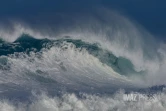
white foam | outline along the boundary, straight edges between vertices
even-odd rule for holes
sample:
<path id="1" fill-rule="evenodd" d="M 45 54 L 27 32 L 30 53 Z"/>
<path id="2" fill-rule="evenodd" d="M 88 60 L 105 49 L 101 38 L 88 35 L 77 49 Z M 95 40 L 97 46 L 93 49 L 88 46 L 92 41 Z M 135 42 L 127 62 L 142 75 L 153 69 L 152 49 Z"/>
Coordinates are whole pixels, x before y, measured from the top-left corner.
<path id="1" fill-rule="evenodd" d="M 9 70 L 0 70 L 0 80 L 1 84 L 12 84 L 30 89 L 40 89 L 42 83 L 46 85 L 41 87 L 43 88 L 41 89 L 48 88 L 46 89 L 51 89 L 50 84 L 54 83 L 55 86 L 60 87 L 59 84 L 63 86 L 67 87 L 73 90 L 77 89 L 78 90 L 86 90 L 84 89 L 91 90 L 93 87 L 96 91 L 97 90 L 103 89 L 109 91 L 113 87 L 125 87 L 144 87 L 144 85 L 139 85 L 143 83 L 138 83 L 129 79 L 128 78 L 117 73 L 110 67 L 101 63 L 98 59 L 91 55 L 85 50 L 80 51 L 79 49 L 75 48 L 73 44 L 65 43 L 64 43 L 63 47 L 59 48 L 57 47 L 53 47 L 49 50 L 43 49 L 42 53 L 31 53 L 31 57 L 23 53 L 18 54 L 14 54 L 12 57 L 8 57 L 8 64 Z M 7 86 L 4 90 L 8 90 Z"/>
<path id="2" fill-rule="evenodd" d="M 145 100 L 137 101 L 125 101 L 123 98 L 123 92 L 120 92 L 111 97 L 103 96 L 101 97 L 93 95 L 83 94 L 83 100 L 82 98 L 78 98 L 75 94 L 65 94 L 61 97 L 50 97 L 45 94 L 40 95 L 33 97 L 32 103 L 28 104 L 18 103 L 12 103 L 8 101 L 1 100 L 0 104 L 1 110 L 2 111 L 111 111 L 136 111 L 165 111 L 166 107 L 166 96 L 164 93 L 156 95 L 156 99 L 155 100 L 143 101 Z M 15 104 L 19 104 L 17 106 L 13 105 Z M 144 96 L 146 95 L 141 95 Z"/>

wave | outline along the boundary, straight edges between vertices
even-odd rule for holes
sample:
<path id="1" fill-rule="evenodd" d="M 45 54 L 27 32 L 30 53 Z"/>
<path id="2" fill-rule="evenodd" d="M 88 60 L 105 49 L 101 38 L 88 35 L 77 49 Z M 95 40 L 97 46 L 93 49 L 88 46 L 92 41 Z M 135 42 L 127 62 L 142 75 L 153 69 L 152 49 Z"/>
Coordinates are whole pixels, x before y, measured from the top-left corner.
<path id="1" fill-rule="evenodd" d="M 5 56 L 11 54 L 22 52 L 29 53 L 32 51 L 34 51 L 38 52 L 42 50 L 42 48 L 46 48 L 48 49 L 54 46 L 58 47 L 62 47 L 64 48 L 65 42 L 68 43 L 72 43 L 75 47 L 81 51 L 81 50 L 85 49 L 90 54 L 99 59 L 102 63 L 107 65 L 111 67 L 117 72 L 118 72 L 123 75 L 140 73 L 134 70 L 134 67 L 132 63 L 128 60 L 122 57 L 117 57 L 107 50 L 103 50 L 97 43 L 92 44 L 84 42 L 81 40 L 65 39 L 54 40 L 44 39 L 36 39 L 26 34 L 24 34 L 12 43 L 8 43 L 3 41 L 1 41 L 0 54 L 0 56 L 5 55 Z M 67 49 L 68 47 L 67 45 L 65 48 Z"/>
<path id="2" fill-rule="evenodd" d="M 0 30 L 0 98 L 0 106 L 4 110 L 9 110 L 13 111 L 18 110 L 22 111 L 27 110 L 34 110 L 34 111 L 51 109 L 49 111 L 56 110 L 85 110 L 89 111 L 98 110 L 139 110 L 142 108 L 148 111 L 153 109 L 158 110 L 165 110 L 165 102 L 163 98 L 165 98 L 164 87 L 165 89 L 165 73 L 166 59 L 165 45 L 155 38 L 144 29 L 136 25 L 126 18 L 113 12 L 109 16 L 107 10 L 102 16 L 97 14 L 100 19 L 99 20 L 92 16 L 82 19 L 75 20 L 78 21 L 69 26 L 63 26 L 51 31 L 47 29 L 49 27 L 40 28 L 38 27 L 32 28 L 20 22 L 14 22 L 12 29 L 4 29 Z M 120 89 L 126 90 L 121 95 L 135 92 L 146 97 L 151 95 L 160 93 L 163 97 L 153 102 L 138 101 L 134 103 L 126 102 L 120 97 L 117 92 Z M 46 92 L 46 95 L 42 95 L 40 92 Z M 146 108 L 142 106 L 144 102 L 146 104 Z M 33 94 L 34 90 L 36 93 L 36 98 Z M 113 97 L 118 95 L 120 99 Z M 79 95 L 81 94 L 86 96 Z"/>
<path id="3" fill-rule="evenodd" d="M 133 68 L 132 64 L 128 59 L 118 58 L 110 52 L 101 48 L 98 44 L 92 44 L 84 42 L 80 40 L 75 40 L 68 38 L 55 40 L 43 39 L 36 39 L 24 34 L 12 43 L 5 42 L 1 42 L 1 55 L 0 59 L 1 87 L 5 87 L 1 91 L 1 95 L 7 94 L 12 92 L 19 93 L 23 91 L 29 92 L 32 90 L 41 90 L 41 87 L 46 90 L 50 92 L 54 89 L 60 91 L 66 90 L 68 92 L 77 92 L 96 93 L 94 92 L 103 93 L 110 93 L 114 92 L 118 89 L 124 87 L 133 88 L 137 85 L 129 79 L 127 78 L 127 74 L 131 73 L 127 70 L 123 70 L 123 68 L 128 66 L 123 66 L 124 62 L 129 63 L 128 68 L 136 72 Z M 11 87 L 18 90 L 9 89 Z M 20 90 L 20 85 L 22 86 Z"/>
<path id="4" fill-rule="evenodd" d="M 141 71 L 139 72 L 135 70 L 134 65 L 130 60 L 123 57 L 116 57 L 113 53 L 106 49 L 103 49 L 99 43 L 94 43 L 92 44 L 81 40 L 71 39 L 70 37 L 66 37 L 62 39 L 53 40 L 47 39 L 36 39 L 33 37 L 26 34 L 21 35 L 18 39 L 11 43 L 3 41 L 1 41 L 1 48 L 0 46 L 1 54 L 0 60 L 1 86 L 2 87 L 1 94 L 4 95 L 12 93 L 10 92 L 17 93 L 24 91 L 29 93 L 33 90 L 41 90 L 45 90 L 49 92 L 54 92 L 53 89 L 57 90 L 60 92 L 64 90 L 68 92 L 73 92 L 77 93 L 81 92 L 92 93 L 100 93 L 111 94 L 115 92 L 121 88 L 130 91 L 146 92 L 143 88 L 145 87 L 144 83 L 147 72 L 145 71 Z"/>

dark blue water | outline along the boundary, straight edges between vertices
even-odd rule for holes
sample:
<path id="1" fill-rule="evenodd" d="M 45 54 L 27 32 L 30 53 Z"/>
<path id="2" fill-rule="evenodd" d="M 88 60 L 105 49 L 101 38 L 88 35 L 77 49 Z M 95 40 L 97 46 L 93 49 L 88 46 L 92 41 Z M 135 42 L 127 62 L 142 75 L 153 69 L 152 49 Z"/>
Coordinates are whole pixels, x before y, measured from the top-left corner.
<path id="1" fill-rule="evenodd" d="M 147 1 L 141 0 L 110 0 L 58 0 L 1 0 L 0 3 L 0 16 L 1 22 L 6 23 L 12 18 L 16 19 L 20 19 L 25 21 L 29 23 L 30 25 L 34 26 L 35 24 L 39 25 L 43 24 L 47 24 L 51 25 L 52 23 L 57 24 L 61 21 L 62 21 L 61 18 L 57 18 L 59 17 L 57 16 L 61 14 L 66 15 L 66 14 L 71 15 L 77 17 L 80 15 L 87 13 L 93 13 L 92 7 L 103 7 L 105 8 L 118 10 L 121 14 L 122 13 L 128 17 L 129 17 L 140 24 L 153 34 L 160 36 L 161 39 L 164 39 L 164 37 L 166 29 L 166 14 L 165 10 L 166 10 L 165 4 L 166 6 L 166 1 L 164 0 L 145 0 Z M 65 21 L 59 23 L 61 23 L 61 24 Z"/>

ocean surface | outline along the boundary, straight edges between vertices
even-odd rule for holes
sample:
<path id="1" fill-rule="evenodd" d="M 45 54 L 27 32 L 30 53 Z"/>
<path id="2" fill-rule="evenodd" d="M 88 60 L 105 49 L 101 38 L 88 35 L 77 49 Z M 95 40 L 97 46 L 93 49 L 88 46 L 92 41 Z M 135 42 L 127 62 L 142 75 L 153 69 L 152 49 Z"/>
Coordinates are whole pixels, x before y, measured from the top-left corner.
<path id="1" fill-rule="evenodd" d="M 12 0 L 2 0 L 0 3 L 0 111 L 166 111 L 166 85 L 166 51 L 165 36 L 166 24 L 165 20 L 166 16 L 164 10 L 165 2 L 154 0 L 143 2 L 143 0 L 133 2 L 130 0 L 125 1 L 103 0 L 70 0 L 66 1 L 50 0 L 46 1 L 42 0 Z"/>

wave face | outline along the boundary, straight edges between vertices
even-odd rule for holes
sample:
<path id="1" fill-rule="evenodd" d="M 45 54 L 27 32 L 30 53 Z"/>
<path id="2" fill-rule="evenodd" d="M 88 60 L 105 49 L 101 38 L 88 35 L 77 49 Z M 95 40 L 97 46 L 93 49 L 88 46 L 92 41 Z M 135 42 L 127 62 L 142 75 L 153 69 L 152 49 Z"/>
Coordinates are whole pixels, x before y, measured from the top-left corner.
<path id="1" fill-rule="evenodd" d="M 145 30 L 135 25 L 129 20 L 126 18 L 111 12 L 111 18 L 107 15 L 102 15 L 105 19 L 101 18 L 102 22 L 90 16 L 86 22 L 77 20 L 71 27 L 63 26 L 64 30 L 56 28 L 57 32 L 44 29 L 32 29 L 24 24 L 13 23 L 13 31 L 4 29 L 0 30 L 1 39 L 0 40 L 0 109 L 3 111 L 81 111 L 138 111 L 142 110 L 147 111 L 165 111 L 166 107 L 165 80 L 165 73 L 166 59 L 165 44 L 161 43 L 161 41 L 157 40 Z M 127 94 L 137 94 L 137 96 L 143 98 L 143 100 L 131 101 L 126 101 L 124 97 Z M 83 23 L 81 25 L 77 23 Z"/>
<path id="2" fill-rule="evenodd" d="M 97 43 L 92 44 L 84 42 L 81 40 L 76 40 L 68 38 L 60 39 L 56 40 L 42 39 L 36 39 L 28 35 L 24 34 L 12 43 L 2 41 L 0 49 L 1 53 L 0 63 L 1 72 L 4 76 L 0 79 L 2 83 L 9 83 L 16 86 L 17 88 L 17 84 L 36 90 L 42 87 L 48 90 L 52 90 L 56 86 L 56 90 L 63 91 L 64 89 L 69 91 L 80 92 L 80 91 L 94 93 L 92 92 L 105 93 L 112 93 L 116 89 L 120 87 L 124 87 L 128 86 L 128 88 L 133 88 L 137 85 L 133 83 L 126 77 L 130 74 L 139 74 L 141 77 L 142 73 L 140 72 L 136 72 L 132 63 L 127 59 L 121 57 L 117 57 L 110 52 L 101 48 Z M 4 79 L 9 76 L 12 79 Z M 30 83 L 31 85 L 26 86 Z M 24 81 L 22 85 L 22 81 Z"/>

